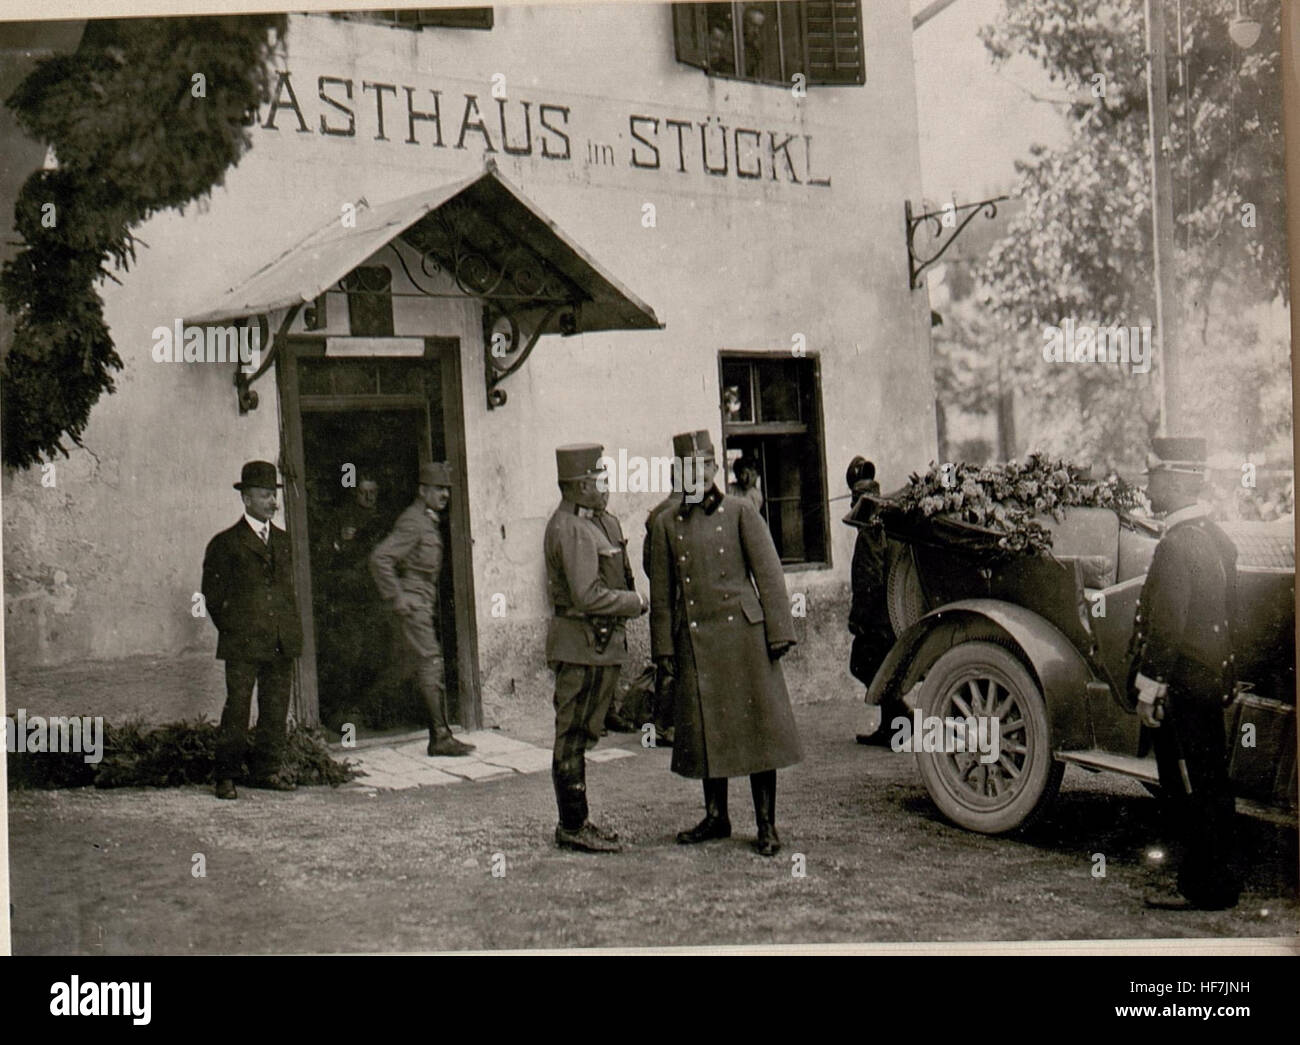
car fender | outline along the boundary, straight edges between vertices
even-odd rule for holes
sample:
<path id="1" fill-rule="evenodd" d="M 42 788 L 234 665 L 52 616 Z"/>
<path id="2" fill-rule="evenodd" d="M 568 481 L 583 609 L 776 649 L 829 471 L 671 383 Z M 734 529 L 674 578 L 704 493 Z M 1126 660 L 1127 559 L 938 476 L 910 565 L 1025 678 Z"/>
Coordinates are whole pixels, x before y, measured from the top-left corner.
<path id="1" fill-rule="evenodd" d="M 866 703 L 876 705 L 900 702 L 942 654 L 960 642 L 986 639 L 1010 641 L 1029 666 L 1045 696 L 1055 749 L 1087 748 L 1093 746 L 1088 711 L 1088 685 L 1096 679 L 1086 660 L 1061 631 L 1037 613 L 1012 603 L 993 599 L 970 599 L 949 603 L 927 614 L 900 636 L 878 670 L 867 693 Z"/>

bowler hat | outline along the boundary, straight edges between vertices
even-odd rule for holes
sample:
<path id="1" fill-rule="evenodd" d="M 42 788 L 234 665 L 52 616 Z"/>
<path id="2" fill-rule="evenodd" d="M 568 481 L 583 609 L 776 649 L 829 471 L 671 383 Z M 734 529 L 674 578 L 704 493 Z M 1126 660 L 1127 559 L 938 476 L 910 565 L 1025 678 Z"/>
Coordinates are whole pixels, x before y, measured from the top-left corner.
<path id="1" fill-rule="evenodd" d="M 672 439 L 673 451 L 674 456 L 681 460 L 698 457 L 714 457 L 715 453 L 710 434 L 706 429 L 692 432 L 675 434 Z"/>
<path id="2" fill-rule="evenodd" d="M 449 487 L 453 486 L 451 468 L 447 462 L 435 462 L 428 464 L 422 465 L 419 472 L 419 485 Z"/>
<path id="3" fill-rule="evenodd" d="M 1190 474 L 1204 474 L 1206 470 L 1207 454 L 1206 440 L 1201 437 L 1160 437 L 1152 439 L 1152 452 L 1148 458 L 1148 471 L 1166 471 Z"/>
<path id="4" fill-rule="evenodd" d="M 249 488 L 277 489 L 283 486 L 276 481 L 277 474 L 275 465 L 267 461 L 255 460 L 246 462 L 242 467 L 240 481 L 232 485 L 234 489 L 242 490 Z"/>
<path id="5" fill-rule="evenodd" d="M 600 461 L 604 449 L 601 444 L 572 444 L 555 448 L 557 478 L 561 481 L 576 480 L 586 478 L 597 478 L 601 473 Z"/>

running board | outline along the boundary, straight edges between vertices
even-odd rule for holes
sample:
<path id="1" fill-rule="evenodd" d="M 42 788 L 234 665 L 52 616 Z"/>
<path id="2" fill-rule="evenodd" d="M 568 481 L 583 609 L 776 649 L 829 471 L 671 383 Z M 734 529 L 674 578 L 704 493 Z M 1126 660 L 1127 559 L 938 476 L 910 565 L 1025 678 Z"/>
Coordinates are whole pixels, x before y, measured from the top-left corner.
<path id="1" fill-rule="evenodd" d="M 1080 751 L 1057 752 L 1054 757 L 1059 761 L 1080 766 L 1085 769 L 1095 772 L 1107 771 L 1114 772 L 1137 779 L 1145 783 L 1158 784 L 1159 778 L 1155 758 L 1140 758 L 1096 750 Z"/>

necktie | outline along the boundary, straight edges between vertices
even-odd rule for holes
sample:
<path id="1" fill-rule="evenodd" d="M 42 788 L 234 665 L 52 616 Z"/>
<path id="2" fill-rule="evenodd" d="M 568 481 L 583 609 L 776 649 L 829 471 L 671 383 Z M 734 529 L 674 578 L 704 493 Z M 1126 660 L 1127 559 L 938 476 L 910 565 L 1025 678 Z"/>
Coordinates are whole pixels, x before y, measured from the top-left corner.
<path id="1" fill-rule="evenodd" d="M 269 526 L 264 523 L 259 530 L 259 536 L 264 544 L 269 544 Z"/>

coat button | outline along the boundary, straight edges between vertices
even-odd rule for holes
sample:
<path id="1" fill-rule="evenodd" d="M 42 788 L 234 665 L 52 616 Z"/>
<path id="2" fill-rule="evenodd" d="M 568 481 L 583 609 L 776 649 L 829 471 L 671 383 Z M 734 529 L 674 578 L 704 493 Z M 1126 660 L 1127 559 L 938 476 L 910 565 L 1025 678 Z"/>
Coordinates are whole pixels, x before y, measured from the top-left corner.
<path id="1" fill-rule="evenodd" d="M 679 557 L 679 561 L 685 562 L 687 558 L 684 554 Z"/>
<path id="2" fill-rule="evenodd" d="M 691 578 L 687 575 L 684 579 L 685 583 L 690 583 Z"/>
<path id="3" fill-rule="evenodd" d="M 734 618 L 732 615 L 728 615 L 726 619 L 730 622 L 734 620 Z"/>
<path id="4" fill-rule="evenodd" d="M 723 554 L 725 549 L 720 547 L 718 550 L 718 554 Z"/>
<path id="5" fill-rule="evenodd" d="M 695 604 L 695 600 L 689 598 L 688 603 L 688 604 L 693 606 Z"/>
<path id="6" fill-rule="evenodd" d="M 1212 627 L 1213 632 L 1218 633 L 1220 629 L 1219 625 L 1215 623 Z"/>
<path id="7" fill-rule="evenodd" d="M 697 628 L 697 622 L 693 621 L 690 622 L 690 627 L 693 629 Z"/>

